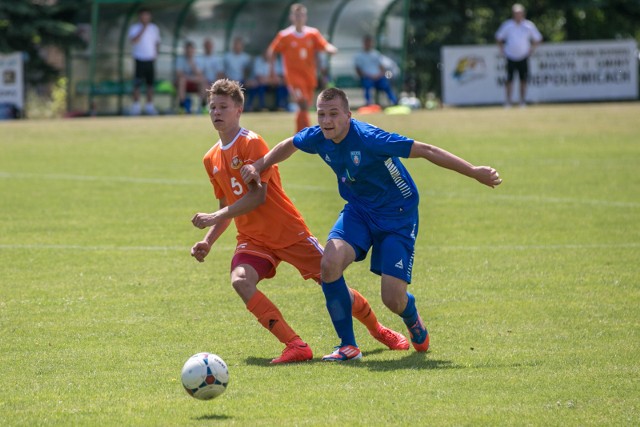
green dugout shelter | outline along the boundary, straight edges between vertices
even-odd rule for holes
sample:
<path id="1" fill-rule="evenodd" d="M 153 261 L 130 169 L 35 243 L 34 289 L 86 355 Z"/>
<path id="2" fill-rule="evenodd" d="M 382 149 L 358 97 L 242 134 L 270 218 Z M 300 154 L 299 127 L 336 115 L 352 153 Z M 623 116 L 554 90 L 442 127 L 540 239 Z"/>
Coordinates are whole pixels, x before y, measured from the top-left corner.
<path id="1" fill-rule="evenodd" d="M 161 111 L 171 111 L 174 104 L 173 94 L 174 66 L 176 57 L 182 53 L 183 42 L 188 39 L 194 41 L 201 54 L 203 40 L 208 37 L 214 41 L 216 53 L 221 54 L 229 49 L 233 38 L 239 36 L 244 39 L 247 52 L 253 55 L 261 54 L 278 31 L 288 26 L 289 6 L 297 1 L 281 0 L 93 0 L 88 22 L 79 26 L 89 43 L 85 51 L 72 53 L 69 67 L 69 110 L 84 111 L 94 110 L 100 114 L 123 113 L 130 102 L 133 72 L 130 44 L 127 37 L 128 29 L 137 19 L 137 11 L 142 7 L 151 9 L 154 23 L 160 28 L 162 40 L 159 57 L 156 63 L 156 103 Z M 318 28 L 328 40 L 339 48 L 339 53 L 329 59 L 331 77 L 337 86 L 347 88 L 359 86 L 353 63 L 353 55 L 362 47 L 362 37 L 366 34 L 374 35 L 378 49 L 404 69 L 409 0 L 313 0 L 302 3 L 308 8 L 308 25 Z M 402 75 L 395 79 L 395 84 L 402 83 Z"/>

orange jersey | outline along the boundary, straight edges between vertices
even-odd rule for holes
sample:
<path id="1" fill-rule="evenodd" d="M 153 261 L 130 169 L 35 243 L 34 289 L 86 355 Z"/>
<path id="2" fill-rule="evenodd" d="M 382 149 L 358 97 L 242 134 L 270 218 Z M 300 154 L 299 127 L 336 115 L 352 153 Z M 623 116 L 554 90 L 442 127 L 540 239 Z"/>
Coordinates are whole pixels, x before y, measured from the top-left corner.
<path id="1" fill-rule="evenodd" d="M 300 214 L 283 190 L 277 164 L 265 170 L 261 175 L 262 182 L 268 184 L 266 202 L 249 213 L 234 218 L 238 234 L 238 241 L 250 240 L 268 248 L 278 249 L 290 246 L 310 235 L 309 231 Z M 250 164 L 264 156 L 270 150 L 261 136 L 249 130 L 242 128 L 232 142 L 225 146 L 219 141 L 207 152 L 203 159 L 204 165 L 214 189 L 216 198 L 220 199 L 224 198 L 227 205 L 231 205 L 241 198 L 248 192 L 248 188 L 242 179 L 240 172 L 241 167 L 245 164 Z"/>
<path id="2" fill-rule="evenodd" d="M 324 50 L 329 43 L 316 28 L 305 26 L 302 32 L 298 33 L 293 25 L 279 32 L 271 43 L 269 49 L 275 53 L 281 54 L 283 61 L 285 77 L 287 80 L 304 78 L 307 79 L 309 85 L 314 89 L 317 85 L 316 53 Z"/>

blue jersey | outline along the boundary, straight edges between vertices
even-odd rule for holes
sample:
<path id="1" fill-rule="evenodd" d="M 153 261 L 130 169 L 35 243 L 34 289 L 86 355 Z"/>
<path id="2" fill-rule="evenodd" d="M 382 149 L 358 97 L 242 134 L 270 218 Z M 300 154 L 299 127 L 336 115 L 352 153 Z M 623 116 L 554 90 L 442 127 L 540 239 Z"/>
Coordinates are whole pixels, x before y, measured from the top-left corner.
<path id="1" fill-rule="evenodd" d="M 419 201 L 417 189 L 413 180 L 398 157 L 409 157 L 413 140 L 397 134 L 387 132 L 369 124 L 351 118 L 349 133 L 338 145 L 331 140 L 325 139 L 319 126 L 304 129 L 295 135 L 293 141 L 295 147 L 305 152 L 319 155 L 331 168 L 337 176 L 339 192 L 344 200 L 370 213 L 388 215 L 393 215 L 416 208 Z"/>

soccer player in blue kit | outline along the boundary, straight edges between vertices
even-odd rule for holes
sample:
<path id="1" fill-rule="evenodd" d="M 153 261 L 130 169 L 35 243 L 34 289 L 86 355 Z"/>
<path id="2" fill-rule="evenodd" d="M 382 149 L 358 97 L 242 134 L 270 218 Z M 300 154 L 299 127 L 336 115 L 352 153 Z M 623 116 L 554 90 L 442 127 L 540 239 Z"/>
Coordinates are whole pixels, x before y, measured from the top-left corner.
<path id="1" fill-rule="evenodd" d="M 339 193 L 346 203 L 329 235 L 321 263 L 322 287 L 329 313 L 341 342 L 334 352 L 322 358 L 327 361 L 343 361 L 359 359 L 362 355 L 356 343 L 351 315 L 351 299 L 342 273 L 353 261 L 363 261 L 372 248 L 370 270 L 381 277 L 381 298 L 386 307 L 401 317 L 407 327 L 416 351 L 425 352 L 429 349 L 429 334 L 418 312 L 414 297 L 408 290 L 413 266 L 415 241 L 418 230 L 418 189 L 399 158 L 423 158 L 438 166 L 453 170 L 493 188 L 502 182 L 497 171 L 489 166 L 476 166 L 440 148 L 380 129 L 372 125 L 352 118 L 346 93 L 337 88 L 329 88 L 320 93 L 317 99 L 318 126 L 303 129 L 294 136 L 282 141 L 261 159 L 243 168 L 242 177 L 247 182 L 259 180 L 260 173 L 267 168 L 288 158 L 298 149 L 311 154 L 318 154 L 337 176 Z"/>

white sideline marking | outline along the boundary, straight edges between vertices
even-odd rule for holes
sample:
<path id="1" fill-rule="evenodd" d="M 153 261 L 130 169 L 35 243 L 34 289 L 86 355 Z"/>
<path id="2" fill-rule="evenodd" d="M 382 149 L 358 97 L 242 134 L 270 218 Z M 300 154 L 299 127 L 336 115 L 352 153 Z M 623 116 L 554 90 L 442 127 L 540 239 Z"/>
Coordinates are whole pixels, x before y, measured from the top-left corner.
<path id="1" fill-rule="evenodd" d="M 584 249 L 627 249 L 640 248 L 640 242 L 635 243 L 603 244 L 567 244 L 533 245 L 497 245 L 475 246 L 431 246 L 421 247 L 421 249 L 442 251 L 443 250 L 461 251 L 496 250 L 563 250 L 567 249 L 571 250 Z M 102 246 L 86 245 L 44 244 L 0 244 L 0 250 L 32 249 L 49 250 L 71 250 L 94 251 L 107 251 L 126 252 L 130 251 L 147 252 L 169 251 L 190 252 L 190 247 L 170 246 L 112 246 L 106 245 Z M 216 250 L 234 250 L 235 246 L 215 246 Z"/>
<path id="2" fill-rule="evenodd" d="M 428 197 L 468 199 L 519 201 L 542 203 L 569 204 L 578 204 L 596 206 L 632 208 L 640 208 L 640 202 L 626 202 L 589 199 L 579 199 L 552 197 L 545 197 L 533 195 L 504 195 L 492 193 L 490 197 L 477 194 L 470 194 L 424 191 L 420 193 Z M 10 173 L 0 171 L 0 178 L 9 179 L 15 178 L 20 179 L 33 179 L 79 181 L 120 182 L 146 184 L 173 185 L 206 185 L 206 180 L 180 180 L 157 178 L 144 178 L 109 176 L 92 176 L 61 174 Z M 297 189 L 309 191 L 335 191 L 334 186 L 317 186 L 289 183 L 283 183 L 285 188 Z"/>

